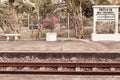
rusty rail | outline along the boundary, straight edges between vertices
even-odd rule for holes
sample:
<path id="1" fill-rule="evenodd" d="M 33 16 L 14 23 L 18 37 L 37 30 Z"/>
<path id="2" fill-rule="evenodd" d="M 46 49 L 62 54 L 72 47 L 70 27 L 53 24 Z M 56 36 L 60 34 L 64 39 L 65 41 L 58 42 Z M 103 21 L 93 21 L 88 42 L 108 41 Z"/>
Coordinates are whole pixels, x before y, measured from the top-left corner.
<path id="1" fill-rule="evenodd" d="M 67 75 L 120 75 L 120 63 L 26 63 L 28 62 L 24 63 L 10 62 L 0 62 L 0 74 L 52 74 Z M 12 69 L 6 70 L 2 70 L 2 68 L 9 68 L 7 67 L 14 68 L 22 68 L 26 67 L 31 69 L 27 70 L 23 70 L 25 69 L 17 70 L 10 70 Z M 55 68 L 55 70 L 39 70 L 44 67 L 45 68 Z M 36 69 L 34 70 L 30 68 L 35 68 L 34 67 L 39 69 L 37 71 Z M 104 68 L 106 68 L 109 70 L 104 70 Z M 64 67 L 67 70 L 63 70 Z M 70 70 L 66 68 L 71 68 Z M 83 68 L 83 70 L 80 69 Z M 101 69 L 101 71 L 98 70 Z M 74 70 L 71 70 L 72 69 Z"/>

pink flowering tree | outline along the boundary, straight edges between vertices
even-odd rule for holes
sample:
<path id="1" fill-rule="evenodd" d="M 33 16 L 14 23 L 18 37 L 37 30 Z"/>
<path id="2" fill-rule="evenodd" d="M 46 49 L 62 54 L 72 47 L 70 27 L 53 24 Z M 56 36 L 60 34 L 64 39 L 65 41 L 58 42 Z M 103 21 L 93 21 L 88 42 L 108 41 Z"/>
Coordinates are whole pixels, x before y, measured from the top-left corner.
<path id="1" fill-rule="evenodd" d="M 57 17 L 53 16 L 54 17 L 47 17 L 43 20 L 43 24 L 44 26 L 48 26 L 50 30 L 50 32 L 53 32 L 54 28 L 54 25 L 59 23 L 59 21 Z"/>

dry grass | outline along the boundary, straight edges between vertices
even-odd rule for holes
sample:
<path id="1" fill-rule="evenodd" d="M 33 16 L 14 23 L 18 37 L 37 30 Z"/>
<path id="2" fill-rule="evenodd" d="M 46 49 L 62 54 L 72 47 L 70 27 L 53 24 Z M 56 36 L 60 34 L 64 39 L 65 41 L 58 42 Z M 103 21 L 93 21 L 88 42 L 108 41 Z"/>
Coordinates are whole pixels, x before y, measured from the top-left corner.
<path id="1" fill-rule="evenodd" d="M 21 39 L 32 39 L 32 30 L 23 30 L 19 33 L 21 34 Z M 57 31 L 57 36 L 60 37 L 67 37 L 68 35 L 68 31 L 66 30 L 61 30 Z M 42 38 L 45 38 L 47 32 L 49 32 L 49 30 L 42 30 Z M 75 31 L 74 30 L 70 30 L 69 33 L 70 33 L 70 37 L 75 37 Z M 37 30 L 34 30 L 34 38 L 36 38 L 37 34 Z"/>

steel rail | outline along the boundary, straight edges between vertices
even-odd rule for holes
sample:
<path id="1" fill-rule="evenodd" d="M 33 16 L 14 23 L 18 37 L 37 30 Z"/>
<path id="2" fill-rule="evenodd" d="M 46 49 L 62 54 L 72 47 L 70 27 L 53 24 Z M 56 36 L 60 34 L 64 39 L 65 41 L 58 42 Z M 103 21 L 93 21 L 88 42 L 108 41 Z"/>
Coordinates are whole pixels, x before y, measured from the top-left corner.
<path id="1" fill-rule="evenodd" d="M 57 67 L 57 66 L 68 67 L 68 66 L 71 67 L 78 67 L 76 66 L 85 67 L 120 67 L 120 63 L 58 63 L 60 62 L 56 63 L 52 62 L 54 63 L 51 62 L 47 63 L 42 63 L 28 62 L 0 62 L 0 67 L 3 66 L 8 66 L 15 67 L 13 66 L 18 67 L 16 66 L 20 67 L 18 66 L 24 66 L 22 67 L 26 66 L 30 67 L 29 66 L 31 67 L 34 66 L 32 67 L 37 66 L 35 67 L 39 66 L 37 67 L 41 66 L 45 66 L 52 67 L 52 66 Z"/>
<path id="2" fill-rule="evenodd" d="M 120 63 L 30 63 L 26 62 L 22 63 L 12 62 L 0 62 L 0 68 L 3 67 L 58 67 L 56 68 L 63 67 L 72 67 L 76 68 L 76 67 L 91 68 L 120 68 Z M 77 70 L 73 71 L 63 71 L 65 70 L 61 71 L 57 70 L 53 71 L 55 70 L 51 71 L 53 70 L 48 71 L 46 70 L 47 71 L 43 71 L 37 70 L 38 71 L 34 70 L 27 70 L 29 71 L 24 70 L 18 71 L 20 70 L 15 71 L 9 70 L 11 71 L 6 71 L 0 70 L 0 74 L 52 74 L 67 75 L 120 75 L 120 71 L 103 71 L 105 70 L 101 71 L 78 71 L 80 70 L 76 71 Z"/>
<path id="3" fill-rule="evenodd" d="M 48 75 L 120 75 L 120 72 L 114 71 L 116 72 L 103 72 L 91 71 L 87 72 L 83 71 L 82 72 L 72 71 L 0 71 L 0 74 L 35 74 Z"/>

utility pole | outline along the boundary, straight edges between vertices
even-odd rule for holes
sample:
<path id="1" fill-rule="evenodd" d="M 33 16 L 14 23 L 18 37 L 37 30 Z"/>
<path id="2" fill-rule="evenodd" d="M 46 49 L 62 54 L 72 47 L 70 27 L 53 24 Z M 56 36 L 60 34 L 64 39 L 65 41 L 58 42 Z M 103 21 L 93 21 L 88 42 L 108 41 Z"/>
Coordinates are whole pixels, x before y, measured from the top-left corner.
<path id="1" fill-rule="evenodd" d="M 28 30 L 30 26 L 30 14 L 28 14 Z"/>
<path id="2" fill-rule="evenodd" d="M 68 40 L 70 37 L 70 15 L 68 11 Z"/>

